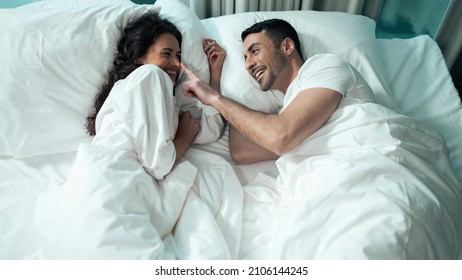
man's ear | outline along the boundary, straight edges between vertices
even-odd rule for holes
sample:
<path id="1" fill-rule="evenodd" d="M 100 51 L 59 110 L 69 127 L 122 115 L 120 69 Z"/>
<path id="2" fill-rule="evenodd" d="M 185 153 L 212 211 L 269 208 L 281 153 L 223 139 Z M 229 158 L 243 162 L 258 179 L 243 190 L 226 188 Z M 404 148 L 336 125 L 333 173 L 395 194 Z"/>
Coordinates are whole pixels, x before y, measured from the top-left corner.
<path id="1" fill-rule="evenodd" d="M 282 41 L 281 46 L 282 51 L 288 55 L 291 55 L 295 50 L 295 44 L 291 38 L 290 40 L 289 36 Z"/>

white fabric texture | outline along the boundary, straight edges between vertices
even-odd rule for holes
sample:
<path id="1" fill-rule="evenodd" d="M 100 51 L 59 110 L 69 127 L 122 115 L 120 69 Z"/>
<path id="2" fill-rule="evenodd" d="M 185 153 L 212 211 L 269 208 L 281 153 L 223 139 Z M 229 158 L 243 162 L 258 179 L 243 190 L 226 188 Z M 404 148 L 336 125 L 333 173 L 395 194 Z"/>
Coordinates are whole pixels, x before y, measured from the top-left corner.
<path id="1" fill-rule="evenodd" d="M 84 5 L 67 6 L 45 1 L 1 11 L 1 24 L 0 41 L 1 49 L 6 51 L 0 58 L 0 74 L 7 82 L 1 83 L 2 99 L 2 106 L 9 107 L 8 111 L 0 110 L 0 133 L 5 143 L 0 146 L 0 154 L 19 158 L 46 154 L 75 151 L 80 142 L 89 142 L 90 138 L 85 133 L 84 126 L 85 118 L 115 50 L 116 41 L 120 35 L 120 30 L 127 22 L 131 16 L 140 15 L 146 11 L 146 7 L 134 5 L 128 1 L 122 5 L 119 0 L 116 4 Z M 11 132 L 7 135 L 3 135 L 7 131 Z"/>
<path id="2" fill-rule="evenodd" d="M 275 258 L 306 259 L 405 259 L 409 258 L 448 259 L 456 258 L 462 244 L 462 239 L 458 234 L 462 229 L 462 200 L 457 179 L 448 157 L 446 143 L 437 131 L 427 125 L 393 112 L 380 105 L 355 98 L 355 91 L 365 87 L 363 80 L 353 75 L 335 75 L 342 70 L 330 72 L 332 65 L 339 65 L 338 60 L 332 64 L 333 56 L 316 57 L 315 63 L 307 63 L 305 71 L 300 71 L 294 83 L 289 87 L 284 104 L 285 109 L 305 87 L 316 83 L 316 87 L 330 87 L 343 88 L 345 96 L 337 109 L 327 123 L 293 150 L 282 156 L 276 162 L 279 170 L 278 187 L 281 193 L 281 203 L 277 209 L 277 217 L 271 255 Z M 344 71 L 351 71 L 348 65 L 343 64 Z M 306 221 L 295 227 L 295 222 L 301 220 Z M 388 228 L 379 227 L 386 221 Z M 317 71 L 318 75 L 312 75 L 312 71 Z M 350 97 L 348 89 L 353 89 Z M 357 209 L 359 200 L 362 205 Z"/>
<path id="3" fill-rule="evenodd" d="M 333 73 L 355 73 L 346 63 L 340 63 L 337 57 L 330 55 L 319 55 L 306 62 L 295 81 L 289 87 L 284 104 L 286 109 L 303 88 L 315 86 L 332 88 L 346 94 L 337 110 L 325 125 L 293 150 L 275 161 L 280 172 L 277 181 L 262 175 L 245 187 L 246 192 L 244 208 L 242 258 L 261 258 L 280 259 L 451 259 L 458 258 L 462 242 L 460 235 L 462 228 L 462 199 L 458 182 L 450 162 L 445 141 L 438 132 L 428 125 L 396 113 L 380 105 L 367 102 L 349 95 L 348 89 L 365 88 L 361 76 L 347 75 L 331 77 L 332 64 L 337 67 Z M 319 73 L 312 76 L 314 70 Z"/>
<path id="4" fill-rule="evenodd" d="M 273 239 L 271 256 L 275 258 L 344 259 L 456 259 L 462 242 L 460 233 L 462 229 L 462 202 L 456 178 L 448 157 L 444 140 L 434 129 L 422 123 L 399 115 L 375 103 L 347 105 L 337 110 L 327 124 L 294 150 L 280 158 L 277 163 L 280 174 L 278 178 L 278 187 L 281 193 L 281 202 L 278 209 L 276 229 Z"/>
<path id="5" fill-rule="evenodd" d="M 296 78 L 289 86 L 284 98 L 283 110 L 289 105 L 301 90 L 306 89 L 322 87 L 336 91 L 344 96 L 348 93 L 348 97 L 360 99 L 366 101 L 374 101 L 374 96 L 370 87 L 357 70 L 352 67 L 338 55 L 330 54 L 316 55 L 310 58 L 302 65 Z"/>
<path id="6" fill-rule="evenodd" d="M 405 40 L 391 39 L 387 40 L 379 39 L 379 52 L 385 54 L 382 58 L 385 75 L 389 82 L 391 89 L 390 94 L 402 113 L 424 121 L 440 131 L 446 140 L 450 153 L 450 157 L 462 190 L 462 150 L 460 146 L 462 142 L 462 108 L 459 95 L 453 84 L 452 79 L 446 66 L 444 58 L 436 42 L 428 36 L 421 36 Z"/>
<path id="7" fill-rule="evenodd" d="M 154 178 L 161 179 L 169 173 L 175 161 L 176 154 L 173 142 L 178 122 L 178 109 L 175 105 L 175 99 L 173 95 L 173 84 L 167 74 L 161 69 L 154 65 L 143 65 L 131 73 L 126 79 L 118 81 L 114 86 L 99 112 L 96 119 L 96 134 L 91 144 L 130 150 L 136 153 L 141 164 Z M 110 123 L 103 126 L 104 121 L 109 115 Z"/>
<path id="8" fill-rule="evenodd" d="M 156 206 L 155 201 L 165 201 L 159 196 L 155 182 L 143 169 L 132 152 L 100 146 L 82 144 L 80 148 L 75 162 L 65 185 L 57 187 L 42 194 L 38 197 L 35 220 L 39 231 L 41 253 L 43 258 L 50 259 L 143 259 L 174 258 L 167 254 L 159 232 L 150 222 L 157 220 L 170 223 L 168 213 L 151 213 L 147 210 Z M 182 190 L 185 199 L 185 193 L 191 185 L 178 185 L 174 190 Z"/>
<path id="9" fill-rule="evenodd" d="M 240 236 L 240 204 L 239 199 L 242 195 L 239 184 L 231 173 L 208 171 L 211 177 L 226 182 L 222 185 L 213 184 L 208 177 L 196 177 L 197 168 L 187 161 L 183 161 L 176 165 L 164 180 L 157 181 L 147 174 L 138 161 L 134 153 L 115 148 L 85 144 L 81 144 L 76 159 L 65 184 L 51 189 L 39 195 L 35 215 L 40 243 L 40 257 L 47 259 L 226 259 L 237 257 L 236 245 Z M 192 156 L 206 164 L 218 163 L 231 169 L 228 163 L 213 155 L 200 151 L 191 151 Z M 230 209 L 235 214 L 229 215 Z"/>
<path id="10" fill-rule="evenodd" d="M 192 69 L 196 70 L 199 76 L 206 80 L 210 79 L 207 61 L 202 48 L 203 28 L 197 16 L 179 1 L 160 1 L 155 5 L 137 5 L 128 0 L 100 1 L 93 3 L 83 1 L 42 1 L 12 9 L 1 9 L 0 14 L 0 47 L 4 52 L 0 59 L 0 76 L 1 106 L 7 110 L 0 110 L 0 155 L 20 158 L 57 153 L 76 151 L 81 142 L 89 142 L 90 138 L 85 132 L 84 123 L 114 54 L 121 31 L 130 18 L 149 12 L 159 12 L 160 16 L 171 20 L 177 25 L 182 35 L 182 61 Z M 202 122 L 202 130 L 196 141 L 201 144 L 215 141 L 221 136 L 223 125 L 220 117 L 214 109 L 203 109 L 195 103 L 180 97 L 179 102 L 185 110 L 192 111 L 195 117 Z M 182 95 L 180 90 L 176 96 Z"/>
<path id="11" fill-rule="evenodd" d="M 216 156 L 190 151 L 188 155 L 194 164 L 184 160 L 175 165 L 175 149 L 172 142 L 177 125 L 178 111 L 174 104 L 173 85 L 167 74 L 155 65 L 142 65 L 125 79 L 116 83 L 97 117 L 97 133 L 91 144 L 81 144 L 74 163 L 65 183 L 38 196 L 35 219 L 37 224 L 43 258 L 50 259 L 226 259 L 237 257 L 240 234 L 242 195 L 239 182 L 229 164 Z M 195 166 L 201 167 L 199 175 Z M 213 168 L 207 168 L 214 163 Z"/>
<path id="12" fill-rule="evenodd" d="M 183 62 L 203 80 L 209 83 L 210 75 L 207 57 L 203 51 L 202 40 L 207 37 L 207 33 L 197 17 L 188 7 L 178 0 L 157 0 L 153 6 L 155 9 L 159 9 L 160 16 L 169 20 L 176 25 L 182 34 L 182 56 Z M 195 118 L 201 122 L 201 130 L 195 141 L 198 144 L 204 144 L 213 142 L 219 139 L 222 134 L 223 128 L 223 122 L 218 112 L 213 107 L 204 105 L 196 99 L 184 95 L 182 90 L 181 83 L 189 79 L 187 75 L 181 69 L 178 84 L 175 88 L 175 95 L 182 109 L 190 111 Z"/>

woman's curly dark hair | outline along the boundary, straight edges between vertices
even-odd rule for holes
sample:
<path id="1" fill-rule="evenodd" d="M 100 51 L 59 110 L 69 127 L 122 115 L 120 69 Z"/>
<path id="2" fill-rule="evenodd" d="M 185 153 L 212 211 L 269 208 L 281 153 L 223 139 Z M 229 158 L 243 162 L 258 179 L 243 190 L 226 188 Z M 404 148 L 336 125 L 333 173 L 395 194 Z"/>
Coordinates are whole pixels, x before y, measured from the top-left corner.
<path id="1" fill-rule="evenodd" d="M 160 35 L 167 33 L 172 34 L 178 41 L 181 47 L 182 36 L 176 26 L 166 19 L 161 19 L 158 14 L 152 13 L 146 13 L 139 17 L 131 20 L 123 30 L 122 35 L 117 44 L 117 51 L 111 66 L 108 69 L 106 80 L 102 85 L 100 90 L 95 97 L 93 111 L 87 116 L 85 126 L 88 134 L 94 136 L 96 133 L 95 123 L 97 115 L 115 83 L 119 80 L 124 79 L 137 68 L 142 65 L 138 62 L 148 51 L 151 46 Z"/>

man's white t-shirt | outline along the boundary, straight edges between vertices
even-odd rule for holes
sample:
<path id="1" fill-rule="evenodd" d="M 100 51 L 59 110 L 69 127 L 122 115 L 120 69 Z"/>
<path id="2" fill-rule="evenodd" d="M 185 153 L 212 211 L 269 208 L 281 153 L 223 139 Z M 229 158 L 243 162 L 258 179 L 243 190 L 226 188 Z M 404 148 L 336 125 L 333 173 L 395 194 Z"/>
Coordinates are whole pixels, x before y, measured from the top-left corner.
<path id="1" fill-rule="evenodd" d="M 334 90 L 338 92 L 349 99 L 355 99 L 369 101 L 374 101 L 373 93 L 370 87 L 360 73 L 346 61 L 339 56 L 334 54 L 320 54 L 312 57 L 305 61 L 300 69 L 298 74 L 294 81 L 289 86 L 284 98 L 282 112 L 289 105 L 302 90 L 312 88 L 326 88 Z M 343 101 L 347 98 L 343 98 L 339 107 L 341 107 Z"/>

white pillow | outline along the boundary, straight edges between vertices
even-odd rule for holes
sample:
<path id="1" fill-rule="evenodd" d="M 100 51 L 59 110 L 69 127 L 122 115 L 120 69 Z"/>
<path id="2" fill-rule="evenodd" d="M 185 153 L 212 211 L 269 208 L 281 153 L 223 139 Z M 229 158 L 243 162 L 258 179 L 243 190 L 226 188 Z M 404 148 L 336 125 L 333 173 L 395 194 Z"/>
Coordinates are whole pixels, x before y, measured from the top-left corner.
<path id="1" fill-rule="evenodd" d="M 272 18 L 282 18 L 292 24 L 299 34 L 302 50 L 305 59 L 313 55 L 326 52 L 339 54 L 356 67 L 368 82 L 374 91 L 378 102 L 393 109 L 394 105 L 388 95 L 388 86 L 382 76 L 381 63 L 377 55 L 375 43 L 375 21 L 362 16 L 336 12 L 298 11 L 285 11 L 283 12 L 257 12 L 237 14 L 201 20 L 209 34 L 213 38 L 227 50 L 227 57 L 223 68 L 222 93 L 253 109 L 269 112 L 276 112 L 281 105 L 282 95 L 276 91 L 269 91 L 263 94 L 257 84 L 245 70 L 242 52 L 241 32 L 256 22 Z"/>
<path id="2" fill-rule="evenodd" d="M 459 96 L 455 88 L 441 52 L 436 42 L 427 35 L 408 39 L 379 39 L 379 49 L 382 54 L 385 76 L 390 82 L 390 95 L 399 108 L 399 112 L 423 121 L 431 125 L 442 133 L 448 145 L 450 158 L 457 177 L 462 188 L 462 150 L 460 146 L 462 142 L 462 108 Z"/>
<path id="3" fill-rule="evenodd" d="M 79 143 L 89 140 L 84 127 L 85 119 L 115 51 L 115 47 L 122 28 L 132 16 L 140 15 L 146 11 L 146 7 L 128 3 L 126 4 L 91 6 L 87 5 L 68 7 L 47 2 L 40 2 L 1 12 L 0 26 L 4 26 L 3 22 L 13 22 L 0 31 L 0 47 L 5 55 L 0 58 L 0 76 L 4 79 L 2 83 L 1 98 L 0 124 L 2 137 L 6 143 L 0 147 L 0 155 L 7 155 L 19 158 L 47 154 L 75 151 Z"/>
<path id="4" fill-rule="evenodd" d="M 133 4 L 133 1 L 127 0 L 40 0 L 40 1 L 52 3 L 55 6 L 61 6 L 65 7 L 76 6 L 88 5 L 103 4 L 125 4 L 130 3 L 128 4 Z"/>
<path id="5" fill-rule="evenodd" d="M 203 50 L 202 43 L 202 39 L 206 38 L 207 34 L 198 17 L 191 9 L 179 0 L 156 0 L 154 6 L 154 7 L 159 9 L 160 16 L 167 19 L 177 26 L 177 28 L 182 32 L 182 61 L 202 79 L 208 83 L 210 78 L 209 68 L 207 58 Z M 180 92 L 182 93 L 181 87 L 177 87 L 176 93 Z M 182 77 L 188 77 L 182 72 Z"/>
<path id="6" fill-rule="evenodd" d="M 76 151 L 80 142 L 89 142 L 90 138 L 84 129 L 85 119 L 93 105 L 93 99 L 98 91 L 113 57 L 121 31 L 130 18 L 143 14 L 149 9 L 154 11 L 162 5 L 160 15 L 173 21 L 179 28 L 183 36 L 183 61 L 207 80 L 209 75 L 208 65 L 202 47 L 200 32 L 203 28 L 198 18 L 181 1 L 157 1 L 156 5 L 137 5 L 127 0 L 99 0 L 96 5 L 84 0 L 62 2 L 55 0 L 34 3 L 17 8 L 0 10 L 0 48 L 2 52 L 0 59 L 0 156 L 9 156 L 21 158 L 47 154 Z"/>
<path id="7" fill-rule="evenodd" d="M 187 6 L 179 0 L 157 0 L 153 6 L 160 10 L 160 16 L 169 20 L 176 25 L 182 34 L 182 62 L 197 74 L 200 78 L 208 83 L 210 79 L 210 72 L 207 58 L 203 50 L 202 40 L 207 37 L 207 33 L 196 14 Z M 200 144 L 215 142 L 221 135 L 223 128 L 223 122 L 218 112 L 212 106 L 205 106 L 195 98 L 185 96 L 180 84 L 185 81 L 190 79 L 181 69 L 178 85 L 175 88 L 175 96 L 179 105 L 183 111 L 190 111 L 193 117 L 200 121 L 201 126 L 201 130 L 194 142 Z"/>

